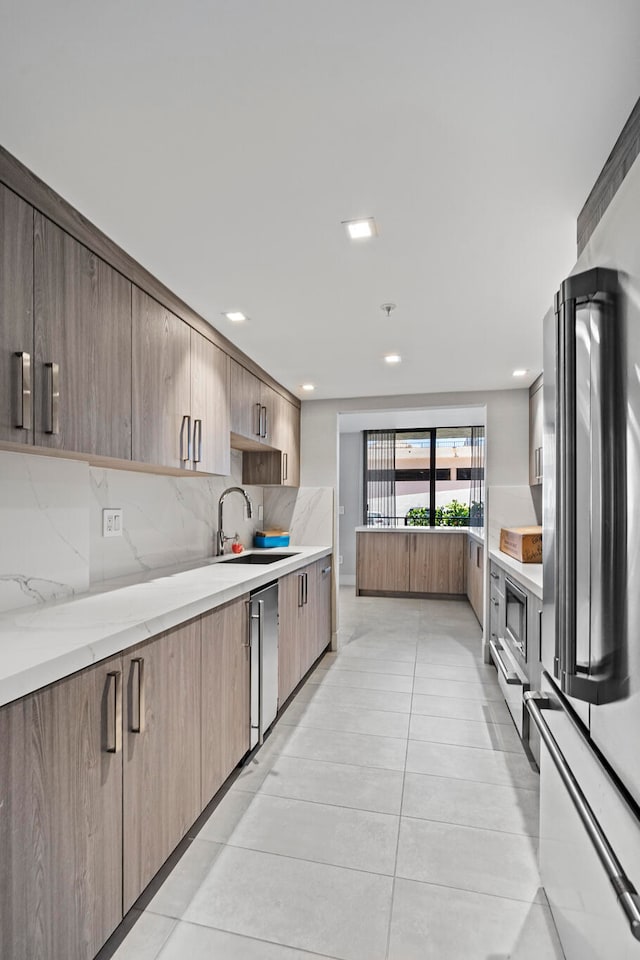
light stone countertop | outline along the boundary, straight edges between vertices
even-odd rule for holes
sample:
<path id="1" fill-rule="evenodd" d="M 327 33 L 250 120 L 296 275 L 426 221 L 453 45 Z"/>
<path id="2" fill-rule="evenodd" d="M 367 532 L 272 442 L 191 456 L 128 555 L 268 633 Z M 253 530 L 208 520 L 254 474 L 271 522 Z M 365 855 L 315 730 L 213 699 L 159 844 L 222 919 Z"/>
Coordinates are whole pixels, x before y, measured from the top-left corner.
<path id="1" fill-rule="evenodd" d="M 543 564 L 522 563 L 497 549 L 490 549 L 490 559 L 495 562 L 520 584 L 540 599 L 543 599 Z"/>
<path id="2" fill-rule="evenodd" d="M 389 526 L 358 526 L 354 529 L 356 533 L 364 532 L 369 533 L 411 533 L 440 534 L 445 533 L 468 534 L 470 528 L 466 527 L 444 526 L 429 527 L 423 526 L 408 526 L 402 525 L 393 527 Z"/>
<path id="3" fill-rule="evenodd" d="M 273 552 L 289 554 L 288 558 L 266 565 L 228 564 L 217 558 L 153 571 L 102 584 L 98 590 L 68 600 L 17 609 L 0 615 L 0 706 L 26 695 L 236 598 L 333 552 L 329 546 L 286 547 L 274 548 Z M 271 550 L 245 551 L 267 553 Z"/>

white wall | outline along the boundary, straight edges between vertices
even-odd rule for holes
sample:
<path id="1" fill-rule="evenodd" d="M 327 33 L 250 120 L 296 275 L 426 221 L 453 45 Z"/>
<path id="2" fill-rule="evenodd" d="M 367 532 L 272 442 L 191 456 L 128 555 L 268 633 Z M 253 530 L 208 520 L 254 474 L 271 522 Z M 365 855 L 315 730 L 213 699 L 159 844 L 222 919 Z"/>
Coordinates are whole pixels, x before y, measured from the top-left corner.
<path id="1" fill-rule="evenodd" d="M 339 445 L 337 421 L 339 413 L 369 410 L 424 408 L 485 405 L 486 409 L 486 484 L 513 485 L 528 484 L 528 389 L 517 390 L 354 398 L 310 401 L 303 401 L 301 417 L 301 484 L 305 486 L 338 486 Z"/>
<path id="2" fill-rule="evenodd" d="M 355 527 L 362 524 L 362 442 L 362 433 L 341 433 L 340 438 L 339 465 L 339 507 L 344 509 L 344 514 L 338 516 L 339 544 L 338 554 L 343 557 L 339 572 L 341 584 L 355 584 L 356 558 Z"/>

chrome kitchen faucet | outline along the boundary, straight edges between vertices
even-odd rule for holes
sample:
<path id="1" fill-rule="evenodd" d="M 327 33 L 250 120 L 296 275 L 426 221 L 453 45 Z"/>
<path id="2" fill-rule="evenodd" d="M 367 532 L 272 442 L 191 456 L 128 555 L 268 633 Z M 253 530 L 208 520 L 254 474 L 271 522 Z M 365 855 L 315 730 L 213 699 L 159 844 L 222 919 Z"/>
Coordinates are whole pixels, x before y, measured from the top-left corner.
<path id="1" fill-rule="evenodd" d="M 244 497 L 246 505 L 246 515 L 248 520 L 253 517 L 253 507 L 251 499 L 243 488 L 236 486 L 232 486 L 223 491 L 219 499 L 218 508 L 218 521 L 217 544 L 216 555 L 219 556 L 223 555 L 225 542 L 233 538 L 229 537 L 225 537 L 223 527 L 223 507 L 224 501 L 228 494 L 236 492 L 240 494 Z"/>

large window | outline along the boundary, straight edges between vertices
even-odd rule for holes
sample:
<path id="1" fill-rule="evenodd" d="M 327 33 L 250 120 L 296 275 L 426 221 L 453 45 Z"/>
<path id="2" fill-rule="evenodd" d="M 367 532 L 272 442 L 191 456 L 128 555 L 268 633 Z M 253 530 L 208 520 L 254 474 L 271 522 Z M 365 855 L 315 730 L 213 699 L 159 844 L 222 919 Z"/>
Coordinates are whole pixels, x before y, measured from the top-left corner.
<path id="1" fill-rule="evenodd" d="M 484 428 L 469 427 L 426 428 L 408 431 L 368 431 L 364 433 L 365 468 L 364 485 L 364 524 L 372 526 L 456 526 L 483 525 L 484 449 Z"/>

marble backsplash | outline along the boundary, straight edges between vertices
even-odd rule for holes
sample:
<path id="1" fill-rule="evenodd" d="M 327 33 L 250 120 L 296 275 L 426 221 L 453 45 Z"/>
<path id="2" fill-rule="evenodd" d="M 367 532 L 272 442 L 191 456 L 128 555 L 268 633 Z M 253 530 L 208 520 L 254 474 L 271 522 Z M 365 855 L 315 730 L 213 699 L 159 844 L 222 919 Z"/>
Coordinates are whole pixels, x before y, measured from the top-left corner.
<path id="1" fill-rule="evenodd" d="M 487 489 L 486 500 L 486 513 L 488 526 L 486 531 L 489 549 L 499 550 L 500 531 L 502 527 L 528 526 L 537 524 L 536 512 L 530 486 L 491 486 Z"/>
<path id="2" fill-rule="evenodd" d="M 225 477 L 214 476 L 194 478 L 171 477 L 109 469 L 90 468 L 90 579 L 92 584 L 129 574 L 200 559 L 214 554 L 217 529 L 217 505 L 220 494 L 229 486 L 242 484 L 242 453 L 232 449 L 231 476 Z M 263 488 L 248 486 L 247 490 L 254 507 L 252 520 L 246 519 L 244 499 L 238 495 L 230 495 L 224 503 L 224 523 L 226 536 L 238 534 L 245 547 L 251 546 L 253 534 L 262 524 Z M 123 508 L 123 536 L 119 538 L 103 538 L 102 533 L 102 510 L 107 507 Z"/>
<path id="3" fill-rule="evenodd" d="M 269 527 L 278 527 L 288 530 L 291 535 L 291 543 L 303 546 L 330 546 L 333 542 L 334 514 L 334 492 L 332 487 L 307 487 L 303 488 L 264 488 L 264 526 Z"/>
<path id="4" fill-rule="evenodd" d="M 89 466 L 83 462 L 34 456 L 28 454 L 0 452 L 0 611 L 21 607 L 50 600 L 62 599 L 87 590 L 90 582 L 89 566 L 90 548 L 89 519 Z"/>
<path id="5" fill-rule="evenodd" d="M 93 467 L 85 462 L 0 451 L 0 612 L 52 600 L 68 598 L 115 578 L 209 557 L 215 552 L 218 498 L 228 486 L 241 485 L 242 453 L 232 450 L 230 477 L 173 477 Z M 279 525 L 290 530 L 293 542 L 302 545 L 331 545 L 333 525 L 333 490 L 329 488 L 246 488 L 254 506 L 253 519 L 246 519 L 244 499 L 236 494 L 226 498 L 224 510 L 225 534 L 232 536 L 237 532 L 246 547 L 251 546 L 254 531 L 266 525 Z M 102 510 L 106 507 L 123 509 L 123 537 L 109 538 L 102 537 Z"/>

